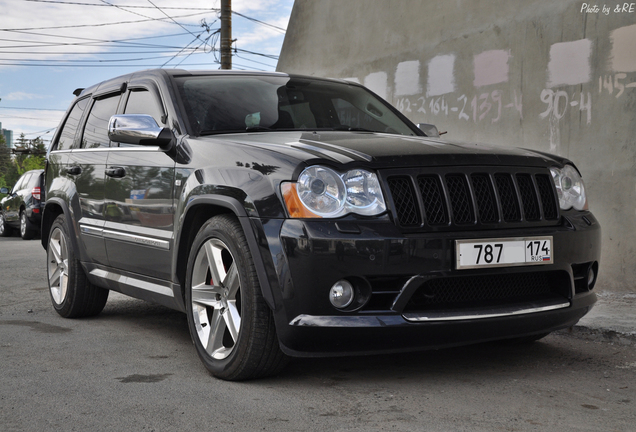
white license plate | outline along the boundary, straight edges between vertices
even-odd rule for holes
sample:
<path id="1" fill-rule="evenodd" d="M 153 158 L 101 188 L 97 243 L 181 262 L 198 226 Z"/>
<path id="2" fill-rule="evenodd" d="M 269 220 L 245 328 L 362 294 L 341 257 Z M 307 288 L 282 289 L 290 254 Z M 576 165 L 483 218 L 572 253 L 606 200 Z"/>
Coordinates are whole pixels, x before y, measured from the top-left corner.
<path id="1" fill-rule="evenodd" d="M 544 237 L 510 238 L 456 240 L 456 269 L 467 269 L 489 267 L 500 267 L 545 264 L 553 264 L 552 236 Z"/>

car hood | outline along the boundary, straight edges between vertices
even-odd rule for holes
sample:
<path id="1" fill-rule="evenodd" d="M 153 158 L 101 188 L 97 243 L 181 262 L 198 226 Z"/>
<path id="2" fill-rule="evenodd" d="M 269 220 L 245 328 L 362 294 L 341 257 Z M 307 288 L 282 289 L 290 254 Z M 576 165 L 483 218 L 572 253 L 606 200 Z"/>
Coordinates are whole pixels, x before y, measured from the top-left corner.
<path id="1" fill-rule="evenodd" d="M 342 164 L 359 163 L 368 164 L 378 168 L 397 167 L 468 165 L 548 166 L 565 163 L 564 159 L 530 150 L 511 147 L 500 147 L 482 144 L 453 142 L 446 140 L 415 136 L 406 136 L 367 132 L 319 131 L 321 132 L 266 132 L 220 135 L 203 138 L 218 141 L 230 141 L 234 144 L 240 144 L 278 152 L 302 161 L 313 162 L 321 161 Z"/>

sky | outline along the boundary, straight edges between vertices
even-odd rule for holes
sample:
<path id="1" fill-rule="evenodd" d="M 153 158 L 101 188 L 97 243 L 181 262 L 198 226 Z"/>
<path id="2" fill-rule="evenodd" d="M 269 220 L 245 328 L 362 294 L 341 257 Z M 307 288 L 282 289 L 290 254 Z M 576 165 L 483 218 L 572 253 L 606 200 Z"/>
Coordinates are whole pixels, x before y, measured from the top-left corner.
<path id="1" fill-rule="evenodd" d="M 47 144 L 73 98 L 73 91 L 124 74 L 149 68 L 220 69 L 219 46 L 220 0 L 0 0 L 0 121 L 3 129 L 13 130 L 15 141 L 23 132 L 27 139 L 42 138 Z M 237 40 L 234 44 L 233 70 L 275 70 L 294 0 L 232 0 L 232 38 Z"/>

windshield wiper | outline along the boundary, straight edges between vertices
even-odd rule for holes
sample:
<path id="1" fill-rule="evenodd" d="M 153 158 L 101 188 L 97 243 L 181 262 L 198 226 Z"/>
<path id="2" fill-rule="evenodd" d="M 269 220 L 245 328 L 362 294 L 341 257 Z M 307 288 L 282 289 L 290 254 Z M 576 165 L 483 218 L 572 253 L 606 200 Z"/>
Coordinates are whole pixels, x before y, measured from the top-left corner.
<path id="1" fill-rule="evenodd" d="M 357 127 L 351 127 L 347 125 L 341 125 L 343 126 L 335 127 L 332 129 L 335 131 L 356 131 L 371 132 L 375 132 L 375 131 L 363 128 Z"/>
<path id="2" fill-rule="evenodd" d="M 270 131 L 274 131 L 275 129 L 264 127 L 257 126 L 253 127 L 249 127 L 244 129 L 212 130 L 205 130 L 200 132 L 199 135 L 202 136 L 208 135 L 225 134 L 241 133 L 248 132 Z"/>
<path id="3" fill-rule="evenodd" d="M 248 127 L 244 130 L 247 132 L 255 132 L 266 131 L 270 131 L 277 130 L 271 128 L 260 126 L 250 126 L 252 127 Z"/>

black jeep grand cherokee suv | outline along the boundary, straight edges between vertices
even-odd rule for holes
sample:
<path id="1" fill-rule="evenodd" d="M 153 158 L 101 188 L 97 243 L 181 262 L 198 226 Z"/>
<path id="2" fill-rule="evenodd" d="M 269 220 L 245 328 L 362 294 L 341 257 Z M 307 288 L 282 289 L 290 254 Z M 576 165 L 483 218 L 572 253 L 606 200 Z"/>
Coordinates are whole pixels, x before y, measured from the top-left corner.
<path id="1" fill-rule="evenodd" d="M 65 318 L 99 314 L 111 289 L 186 312 L 193 341 L 203 363 L 216 376 L 233 381 L 278 373 L 290 356 L 323 356 L 415 350 L 501 339 L 533 340 L 576 323 L 592 306 L 600 256 L 600 225 L 588 209 L 583 182 L 575 166 L 566 159 L 532 151 L 448 143 L 429 132 L 429 137 L 388 104 L 358 84 L 274 73 L 198 72 L 155 69 L 123 76 L 80 91 L 59 128 L 48 155 L 42 242 L 47 251 L 49 287 L 54 308 Z"/>

